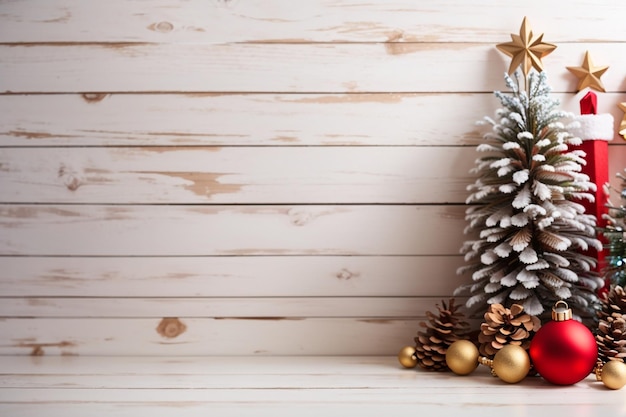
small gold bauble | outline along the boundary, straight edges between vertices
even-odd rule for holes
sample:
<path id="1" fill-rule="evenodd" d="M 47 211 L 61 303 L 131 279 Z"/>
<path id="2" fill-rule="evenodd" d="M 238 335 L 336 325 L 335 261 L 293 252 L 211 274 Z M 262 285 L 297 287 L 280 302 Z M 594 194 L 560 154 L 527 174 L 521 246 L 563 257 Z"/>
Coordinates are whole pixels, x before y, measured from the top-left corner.
<path id="1" fill-rule="evenodd" d="M 398 359 L 401 365 L 406 368 L 414 368 L 417 364 L 417 359 L 415 355 L 416 351 L 415 347 L 409 346 L 404 346 L 400 351 L 398 355 Z"/>
<path id="2" fill-rule="evenodd" d="M 531 364 L 529 356 L 525 349 L 517 345 L 508 344 L 502 347 L 495 355 L 493 361 L 493 370 L 498 377 L 502 380 L 509 383 L 517 383 L 524 379 L 529 373 Z"/>
<path id="3" fill-rule="evenodd" d="M 614 390 L 622 388 L 626 383 L 626 364 L 621 361 L 615 361 L 611 360 L 602 366 L 601 373 L 601 379 L 606 387 Z"/>
<path id="4" fill-rule="evenodd" d="M 477 347 L 473 343 L 468 340 L 457 340 L 448 347 L 445 357 L 448 368 L 457 375 L 467 375 L 474 371 L 477 367 L 479 354 Z"/>

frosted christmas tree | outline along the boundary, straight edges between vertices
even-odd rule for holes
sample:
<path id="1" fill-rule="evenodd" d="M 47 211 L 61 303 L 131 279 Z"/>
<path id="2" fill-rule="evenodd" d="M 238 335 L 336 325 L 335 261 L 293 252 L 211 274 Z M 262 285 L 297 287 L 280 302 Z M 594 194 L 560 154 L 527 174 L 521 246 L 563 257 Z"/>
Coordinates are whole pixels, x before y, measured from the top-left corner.
<path id="1" fill-rule="evenodd" d="M 575 315 L 585 321 L 593 322 L 600 303 L 595 292 L 605 284 L 595 271 L 596 259 L 583 253 L 590 248 L 603 249 L 600 241 L 596 239 L 596 217 L 588 214 L 580 203 L 582 199 L 592 200 L 596 186 L 580 170 L 585 163 L 584 152 L 569 147 L 581 144 L 581 139 L 569 133 L 568 114 L 558 110 L 559 101 L 551 98 L 546 75 L 541 65 L 541 58 L 556 47 L 542 42 L 542 36 L 534 37 L 524 21 L 519 35 L 512 35 L 513 42 L 498 45 L 499 49 L 513 57 L 509 73 L 505 75 L 505 82 L 511 93 L 494 92 L 502 106 L 496 113 L 495 119 L 485 118 L 485 122 L 493 127 L 476 150 L 486 155 L 478 159 L 474 171 L 478 179 L 467 189 L 471 192 L 466 202 L 471 205 L 466 211 L 467 233 L 477 236 L 475 240 L 466 241 L 461 250 L 467 263 L 458 272 L 471 274 L 472 282 L 456 289 L 455 295 L 470 295 L 466 306 L 479 316 L 492 304 L 498 303 L 508 307 L 520 303 L 528 314 L 541 316 L 559 300 L 565 300 Z M 524 76 L 522 85 L 517 69 L 521 64 Z"/>

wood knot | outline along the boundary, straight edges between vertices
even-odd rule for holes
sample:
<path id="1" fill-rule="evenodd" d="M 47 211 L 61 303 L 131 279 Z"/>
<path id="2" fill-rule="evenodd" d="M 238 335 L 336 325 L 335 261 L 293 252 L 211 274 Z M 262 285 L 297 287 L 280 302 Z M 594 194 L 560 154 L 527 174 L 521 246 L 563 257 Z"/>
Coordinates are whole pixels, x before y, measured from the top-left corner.
<path id="1" fill-rule="evenodd" d="M 172 23 L 165 21 L 160 21 L 162 22 L 154 23 L 148 26 L 148 29 L 158 32 L 164 33 L 168 33 L 172 31 L 174 29 L 174 25 Z"/>
<path id="2" fill-rule="evenodd" d="M 356 273 L 354 273 L 349 270 L 345 268 L 344 268 L 335 275 L 337 279 L 344 280 L 348 280 L 354 277 L 358 276 L 358 274 Z"/>
<path id="3" fill-rule="evenodd" d="M 83 95 L 82 93 L 82 97 L 86 102 L 91 103 L 99 102 L 103 100 L 109 95 L 105 93 L 84 93 Z"/>
<path id="4" fill-rule="evenodd" d="M 186 325 L 177 318 L 163 318 L 156 329 L 159 334 L 164 337 L 170 339 L 175 338 L 186 331 Z"/>
<path id="5" fill-rule="evenodd" d="M 30 355 L 33 356 L 42 356 L 45 354 L 44 349 L 40 346 L 34 346 L 32 350 Z"/>
<path id="6" fill-rule="evenodd" d="M 404 31 L 400 30 L 395 30 L 397 31 L 393 31 L 388 34 L 388 42 L 395 42 L 404 41 L 404 37 L 405 35 Z"/>
<path id="7" fill-rule="evenodd" d="M 81 183 L 80 175 L 74 170 L 70 168 L 63 164 L 60 165 L 58 172 L 58 176 L 63 182 L 67 189 L 71 191 L 76 191 L 80 187 Z"/>
<path id="8" fill-rule="evenodd" d="M 291 220 L 291 223 L 297 226 L 303 226 L 310 222 L 315 216 L 311 212 L 304 209 L 298 208 L 292 208 L 287 213 Z"/>

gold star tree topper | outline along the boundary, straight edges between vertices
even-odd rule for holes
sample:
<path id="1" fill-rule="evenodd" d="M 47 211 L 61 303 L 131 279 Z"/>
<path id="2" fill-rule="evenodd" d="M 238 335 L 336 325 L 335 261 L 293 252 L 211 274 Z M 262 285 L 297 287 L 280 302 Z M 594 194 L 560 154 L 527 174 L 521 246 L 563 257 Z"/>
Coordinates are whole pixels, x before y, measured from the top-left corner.
<path id="1" fill-rule="evenodd" d="M 626 102 L 623 102 L 618 105 L 621 110 L 625 113 L 623 118 L 620 124 L 619 130 L 619 134 L 625 139 L 626 139 Z"/>
<path id="2" fill-rule="evenodd" d="M 513 58 L 508 71 L 509 75 L 513 74 L 516 69 L 521 65 L 524 76 L 527 76 L 533 66 L 539 72 L 543 71 L 543 67 L 541 59 L 556 49 L 556 46 L 542 41 L 543 33 L 535 37 L 527 22 L 527 18 L 524 17 L 520 30 L 520 35 L 511 34 L 512 42 L 503 43 L 496 45 L 498 50 Z"/>
<path id="3" fill-rule="evenodd" d="M 577 91 L 580 91 L 587 87 L 603 92 L 606 91 L 600 79 L 601 76 L 606 72 L 609 67 L 605 66 L 599 67 L 594 65 L 590 56 L 589 51 L 586 51 L 582 66 L 578 67 L 568 67 L 566 68 L 578 78 L 578 84 Z"/>

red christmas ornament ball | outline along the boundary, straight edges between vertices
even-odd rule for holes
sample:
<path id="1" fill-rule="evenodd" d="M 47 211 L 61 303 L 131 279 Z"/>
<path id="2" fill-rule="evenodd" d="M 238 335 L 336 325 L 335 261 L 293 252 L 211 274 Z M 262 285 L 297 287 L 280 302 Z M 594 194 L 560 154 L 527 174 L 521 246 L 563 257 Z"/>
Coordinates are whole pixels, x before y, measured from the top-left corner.
<path id="1" fill-rule="evenodd" d="M 547 381 L 557 385 L 572 385 L 587 377 L 592 371 L 596 364 L 598 353 L 595 337 L 585 325 L 571 318 L 572 314 L 566 303 L 560 301 L 555 304 L 552 315 L 553 321 L 544 324 L 533 337 L 529 349 L 529 353 L 535 370 Z M 557 306 L 562 303 L 566 308 Z"/>

